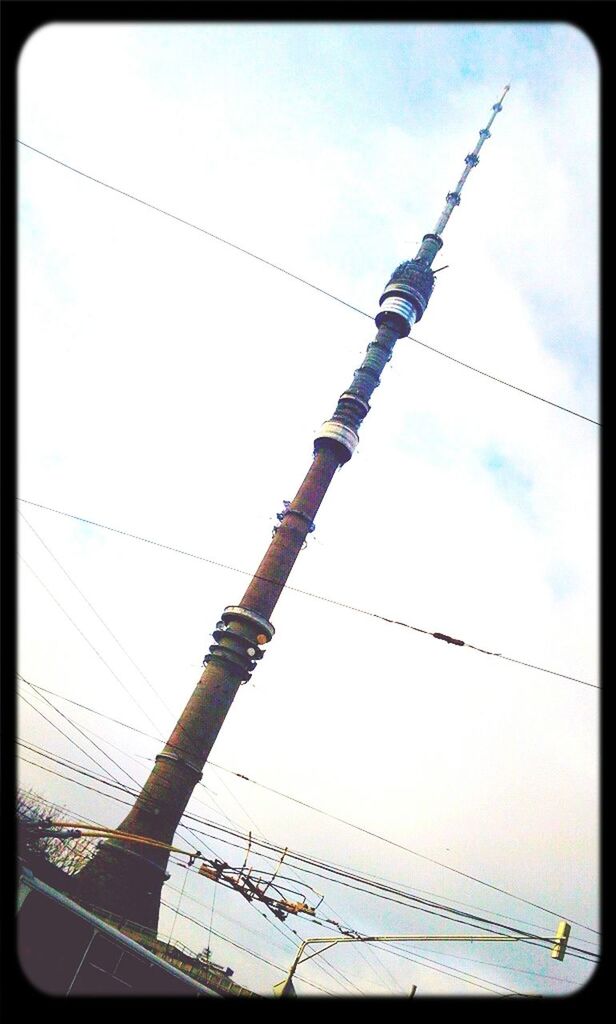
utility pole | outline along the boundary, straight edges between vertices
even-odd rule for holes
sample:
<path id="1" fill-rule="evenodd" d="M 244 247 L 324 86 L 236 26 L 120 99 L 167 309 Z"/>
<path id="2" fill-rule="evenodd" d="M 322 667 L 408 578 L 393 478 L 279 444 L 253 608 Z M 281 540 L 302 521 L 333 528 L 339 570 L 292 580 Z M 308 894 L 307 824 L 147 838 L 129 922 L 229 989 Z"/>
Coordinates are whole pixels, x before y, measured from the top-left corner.
<path id="1" fill-rule="evenodd" d="M 280 524 L 253 578 L 239 603 L 225 608 L 213 634 L 214 642 L 204 660 L 204 672 L 128 815 L 118 827 L 118 832 L 151 838 L 154 842 L 171 845 L 180 820 L 240 685 L 247 681 L 275 632 L 270 618 L 308 533 L 314 529 L 314 519 L 337 469 L 349 461 L 358 443 L 358 431 L 370 408 L 370 399 L 399 338 L 406 337 L 424 313 L 435 285 L 432 264 L 443 243 L 441 235 L 460 198 L 467 177 L 480 160 L 478 155 L 510 86 L 506 86 L 475 146 L 465 159 L 465 168 L 454 190 L 446 196 L 446 205 L 432 232 L 425 235 L 414 259 L 401 263 L 393 272 L 380 299 L 380 308 L 375 318 L 377 331 L 348 389 L 340 395 L 333 417 L 324 423 L 315 439 L 312 464 L 296 495 L 279 516 Z M 158 845 L 145 846 L 120 837 L 107 840 L 78 876 L 79 897 L 86 902 L 129 918 L 154 931 L 158 920 L 161 888 L 166 878 L 169 851 Z"/>

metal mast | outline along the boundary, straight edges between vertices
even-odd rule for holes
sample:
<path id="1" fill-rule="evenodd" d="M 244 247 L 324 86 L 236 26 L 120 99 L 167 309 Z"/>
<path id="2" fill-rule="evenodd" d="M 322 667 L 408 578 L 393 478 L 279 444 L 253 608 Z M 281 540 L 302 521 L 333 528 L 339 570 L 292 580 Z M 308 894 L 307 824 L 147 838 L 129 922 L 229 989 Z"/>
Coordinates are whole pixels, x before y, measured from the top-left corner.
<path id="1" fill-rule="evenodd" d="M 443 244 L 441 236 L 455 207 L 460 204 L 460 195 L 467 177 L 479 161 L 478 155 L 510 86 L 506 86 L 475 146 L 465 159 L 466 166 L 453 192 L 448 193 L 446 205 L 432 233 L 426 234 L 414 259 L 401 263 L 393 272 L 380 299 L 380 308 L 375 318 L 377 333 L 347 389 L 340 396 L 333 416 L 323 424 L 315 439 L 312 464 L 296 495 L 278 516 L 280 523 L 255 574 L 239 603 L 225 608 L 213 634 L 214 642 L 204 660 L 205 667 L 196 687 L 133 806 L 116 831 L 149 838 L 153 844 L 136 843 L 119 837 L 106 841 L 77 878 L 80 899 L 153 929 L 157 927 L 161 888 L 167 877 L 168 850 L 156 844 L 171 844 L 180 820 L 240 685 L 247 681 L 275 632 L 270 618 L 308 533 L 314 529 L 314 519 L 336 470 L 350 459 L 358 443 L 358 430 L 370 409 L 369 401 L 398 339 L 407 336 L 426 310 L 434 285 L 433 260 Z"/>

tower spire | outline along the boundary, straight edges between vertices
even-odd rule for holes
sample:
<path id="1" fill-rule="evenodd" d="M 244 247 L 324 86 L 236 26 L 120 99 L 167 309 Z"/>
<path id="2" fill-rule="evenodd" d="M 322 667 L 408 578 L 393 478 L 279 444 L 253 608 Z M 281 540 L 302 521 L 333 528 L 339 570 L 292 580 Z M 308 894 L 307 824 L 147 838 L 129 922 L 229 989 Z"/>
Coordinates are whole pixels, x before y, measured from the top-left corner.
<path id="1" fill-rule="evenodd" d="M 445 207 L 432 233 L 425 234 L 415 259 L 403 262 L 395 269 L 380 299 L 380 309 L 375 318 L 377 327 L 388 325 L 397 332 L 397 337 L 406 337 L 424 313 L 434 287 L 434 274 L 430 267 L 443 244 L 442 235 L 453 210 L 460 202 L 460 194 L 470 172 L 479 162 L 478 154 L 485 141 L 491 136 L 490 128 L 501 109 L 503 100 L 510 87 L 506 85 L 499 101 L 493 105 L 491 115 L 485 127 L 480 130 L 475 149 L 465 157 L 465 168 L 454 190 L 447 194 Z"/>
<path id="2" fill-rule="evenodd" d="M 492 106 L 492 113 L 486 126 L 480 130 L 478 140 L 473 151 L 465 157 L 465 168 L 454 190 L 446 195 L 447 203 L 434 229 L 434 235 L 441 236 L 454 209 L 460 202 L 461 191 L 470 172 L 479 162 L 479 152 L 484 143 L 491 135 L 490 129 L 497 115 L 502 109 L 502 103 L 511 86 L 507 83 L 500 99 Z"/>

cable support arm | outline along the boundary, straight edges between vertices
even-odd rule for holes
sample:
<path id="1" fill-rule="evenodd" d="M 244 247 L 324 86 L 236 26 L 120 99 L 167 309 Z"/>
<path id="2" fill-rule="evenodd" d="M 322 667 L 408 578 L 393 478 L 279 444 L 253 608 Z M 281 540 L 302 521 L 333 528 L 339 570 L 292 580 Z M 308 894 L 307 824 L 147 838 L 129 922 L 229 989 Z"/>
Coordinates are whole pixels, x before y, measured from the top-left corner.
<path id="1" fill-rule="evenodd" d="M 303 959 L 307 961 L 325 951 L 335 944 L 345 942 L 408 942 L 433 941 L 446 942 L 455 941 L 484 942 L 523 941 L 525 937 L 500 934 L 479 935 L 475 934 L 441 935 L 419 934 L 415 935 L 398 935 L 342 936 L 306 939 L 301 942 L 285 981 L 275 986 L 274 991 L 279 996 L 295 995 L 292 983 L 292 978 L 307 946 L 312 945 L 323 945 L 323 949 L 318 950 Z M 552 944 L 552 957 L 563 960 L 566 946 L 570 931 L 570 924 L 561 920 L 555 936 L 545 937 L 533 936 L 538 939 Z"/>

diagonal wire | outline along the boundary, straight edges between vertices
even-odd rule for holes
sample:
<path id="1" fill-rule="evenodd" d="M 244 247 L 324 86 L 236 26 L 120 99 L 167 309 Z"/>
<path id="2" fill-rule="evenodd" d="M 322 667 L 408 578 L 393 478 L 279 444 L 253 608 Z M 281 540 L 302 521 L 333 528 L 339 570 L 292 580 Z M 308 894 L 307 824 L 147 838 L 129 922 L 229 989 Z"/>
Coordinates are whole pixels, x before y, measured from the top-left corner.
<path id="1" fill-rule="evenodd" d="M 394 620 L 381 614 L 299 588 L 285 583 L 284 589 L 364 615 L 420 633 L 457 646 L 470 648 L 478 652 L 517 664 L 527 668 L 556 676 L 598 690 L 602 688 L 598 685 L 572 676 L 496 652 L 481 648 L 470 643 L 437 631 L 433 632 L 399 620 Z M 95 521 L 59 510 L 19 497 L 19 501 L 123 536 L 208 563 L 227 570 L 269 582 L 268 578 L 173 546 Z"/>
<path id="2" fill-rule="evenodd" d="M 41 695 L 38 695 L 62 717 L 66 720 L 98 750 L 106 757 L 130 779 L 135 785 L 139 786 L 139 784 L 129 772 L 115 761 L 107 752 L 90 738 L 69 718 L 61 712 L 46 698 Z M 78 744 L 67 735 L 59 726 L 55 726 L 53 722 L 38 708 L 27 699 L 23 694 L 19 694 L 24 702 L 28 704 L 32 709 L 36 711 L 68 739 L 72 744 L 76 746 L 85 754 L 115 782 L 118 783 L 117 779 Z"/>
<path id="3" fill-rule="evenodd" d="M 421 899 L 411 893 L 407 893 L 390 885 L 383 885 L 370 878 L 363 877 L 334 864 L 330 864 L 296 853 L 291 853 L 290 856 L 297 860 L 322 868 L 331 874 L 324 875 L 298 865 L 297 870 L 332 881 L 362 893 L 377 896 L 390 902 L 456 922 L 463 923 L 471 927 L 483 927 L 490 924 L 499 929 L 506 928 L 520 937 L 531 945 L 538 945 L 537 938 L 541 943 L 553 941 L 545 938 L 484 917 L 462 911 L 458 908 Z M 196 817 L 194 814 L 185 813 L 184 817 L 191 819 L 214 828 L 218 832 L 224 832 L 228 831 L 223 827 Z M 599 955 L 593 951 L 574 946 L 568 946 L 569 950 L 572 956 L 577 952 L 595 958 Z M 118 788 L 130 795 L 130 789 L 125 786 L 117 786 L 113 783 L 100 779 L 103 784 Z M 360 888 L 342 880 L 346 878 L 358 881 L 369 888 Z M 457 917 L 449 917 L 442 913 L 427 909 L 429 906 L 458 915 Z M 92 774 L 82 769 L 71 769 L 92 779 Z M 244 848 L 224 837 L 222 841 L 229 845 Z M 279 859 L 264 853 L 259 853 L 264 859 L 275 860 Z M 43 769 L 53 774 L 57 774 L 61 777 L 69 778 L 49 769 Z M 87 789 L 91 788 L 72 779 L 68 779 Z M 393 898 L 395 894 L 405 897 L 404 901 Z M 279 849 L 271 844 L 263 844 L 272 850 Z M 204 833 L 200 832 L 197 836 L 198 839 Z"/>
<path id="4" fill-rule="evenodd" d="M 111 673 L 123 689 L 155 729 L 158 728 L 156 724 L 127 687 L 76 623 L 36 572 L 29 564 L 23 556 L 19 553 L 19 557 L 45 590 L 100 660 Z"/>
<path id="5" fill-rule="evenodd" d="M 150 689 L 158 699 L 169 714 L 173 713 L 154 686 L 146 676 L 127 650 L 71 576 L 48 545 L 20 509 L 19 515 L 39 541 L 96 617 L 143 679 Z"/>
<path id="6" fill-rule="evenodd" d="M 282 273 L 371 320 L 373 316 L 334 294 L 283 267 L 196 224 L 78 169 L 19 139 L 15 139 L 18 144 L 71 171 L 89 180 L 195 230 Z M 601 426 L 599 422 L 557 403 L 498 378 L 412 337 L 412 341 L 439 355 L 449 359 L 461 366 L 522 393 L 596 425 Z"/>
<path id="7" fill-rule="evenodd" d="M 358 825 L 341 818 L 317 807 L 274 788 L 258 782 L 241 773 L 232 770 L 213 762 L 208 762 L 214 767 L 222 771 L 232 774 L 241 779 L 300 805 L 310 810 L 336 821 L 349 827 L 378 839 L 386 844 L 395 846 L 407 852 L 420 857 L 455 873 L 463 873 L 439 861 L 432 860 L 412 849 L 401 845 L 377 833 L 368 830 Z M 490 888 L 494 888 L 498 891 L 513 898 L 543 911 L 551 915 L 558 916 L 557 912 L 550 909 L 534 903 L 514 894 L 490 885 L 482 880 L 469 876 L 464 875 Z M 63 697 L 55 692 L 38 686 L 39 684 L 27 683 L 37 690 L 41 689 L 86 710 L 105 718 L 111 717 L 84 705 L 79 704 L 69 698 Z M 569 918 L 575 924 L 585 929 L 593 932 L 599 934 L 597 930 L 573 920 Z M 115 719 L 110 720 L 127 728 L 140 733 L 143 732 Z M 21 678 L 28 682 L 24 677 L 20 675 Z M 267 844 L 272 848 L 272 844 Z"/>

